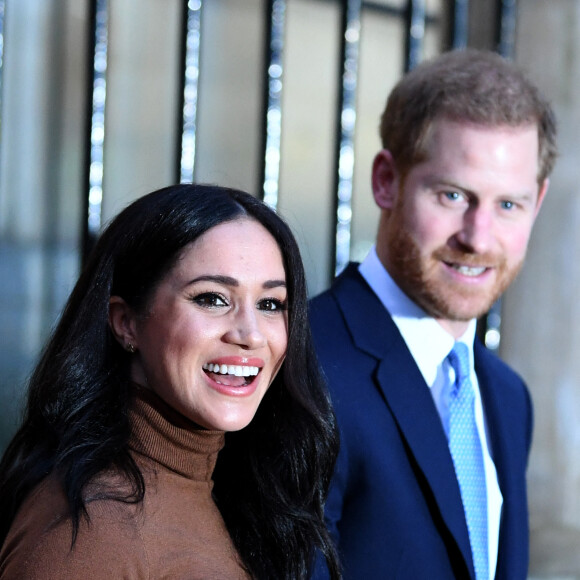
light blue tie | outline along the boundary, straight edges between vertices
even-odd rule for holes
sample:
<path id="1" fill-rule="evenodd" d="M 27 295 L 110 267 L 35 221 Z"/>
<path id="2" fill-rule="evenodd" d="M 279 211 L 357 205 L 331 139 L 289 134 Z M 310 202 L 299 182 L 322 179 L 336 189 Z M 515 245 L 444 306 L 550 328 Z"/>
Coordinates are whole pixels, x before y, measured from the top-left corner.
<path id="1" fill-rule="evenodd" d="M 475 420 L 474 401 L 474 391 L 470 380 L 469 349 L 464 343 L 456 342 L 448 357 L 457 377 L 449 395 L 449 446 L 461 493 L 469 534 L 477 580 L 489 580 L 488 563 L 487 499 L 485 476 L 482 451 Z"/>

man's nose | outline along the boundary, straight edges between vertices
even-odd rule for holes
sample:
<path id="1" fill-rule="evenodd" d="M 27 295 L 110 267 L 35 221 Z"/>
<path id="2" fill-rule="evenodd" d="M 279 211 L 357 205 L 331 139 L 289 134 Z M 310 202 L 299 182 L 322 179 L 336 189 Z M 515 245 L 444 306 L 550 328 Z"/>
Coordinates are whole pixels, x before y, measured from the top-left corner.
<path id="1" fill-rule="evenodd" d="M 466 248 L 473 253 L 482 254 L 491 250 L 493 246 L 495 224 L 492 210 L 482 207 L 471 207 L 464 214 L 461 228 L 456 237 L 459 242 Z"/>

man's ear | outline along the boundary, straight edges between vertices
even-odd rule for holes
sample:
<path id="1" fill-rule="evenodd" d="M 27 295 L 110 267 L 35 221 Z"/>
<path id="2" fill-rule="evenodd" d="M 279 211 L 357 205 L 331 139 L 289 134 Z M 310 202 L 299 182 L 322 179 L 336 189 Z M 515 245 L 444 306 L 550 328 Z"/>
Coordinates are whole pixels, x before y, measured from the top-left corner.
<path id="1" fill-rule="evenodd" d="M 546 178 L 539 189 L 537 201 L 535 210 L 534 219 L 536 218 L 543 202 L 546 194 L 549 188 L 550 183 L 549 178 Z"/>
<path id="2" fill-rule="evenodd" d="M 375 201 L 378 207 L 384 210 L 393 208 L 398 190 L 399 180 L 399 176 L 393 156 L 389 150 L 383 148 L 376 156 L 373 162 L 372 171 L 372 187 Z"/>
<path id="3" fill-rule="evenodd" d="M 116 339 L 124 349 L 133 352 L 138 348 L 135 329 L 135 315 L 129 305 L 120 296 L 111 296 L 109 303 L 109 314 L 108 321 L 112 332 Z"/>

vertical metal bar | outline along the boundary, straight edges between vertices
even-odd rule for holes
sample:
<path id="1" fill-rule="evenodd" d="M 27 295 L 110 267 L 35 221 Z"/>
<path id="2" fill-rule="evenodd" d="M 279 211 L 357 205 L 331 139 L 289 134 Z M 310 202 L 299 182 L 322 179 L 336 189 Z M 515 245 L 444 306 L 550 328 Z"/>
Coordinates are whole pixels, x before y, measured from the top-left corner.
<path id="1" fill-rule="evenodd" d="M 408 0 L 406 12 L 406 25 L 407 23 L 406 36 L 405 69 L 406 72 L 416 67 L 422 61 L 425 33 L 426 11 L 425 0 Z"/>
<path id="2" fill-rule="evenodd" d="M 3 83 L 4 61 L 4 51 L 5 29 L 5 18 L 6 0 L 0 0 L 0 145 L 1 143 L 2 115 L 2 107 Z"/>
<path id="3" fill-rule="evenodd" d="M 498 16 L 497 37 L 497 52 L 503 56 L 509 58 L 513 58 L 515 51 L 515 43 L 517 12 L 517 0 L 498 0 L 498 7 L 497 12 Z"/>
<path id="4" fill-rule="evenodd" d="M 185 29 L 183 37 L 183 61 L 181 139 L 181 147 L 179 169 L 179 179 L 181 183 L 192 183 L 194 175 L 196 142 L 199 72 L 201 29 L 202 0 L 185 0 Z"/>
<path id="5" fill-rule="evenodd" d="M 88 131 L 88 154 L 86 176 L 86 182 L 88 189 L 83 237 L 83 261 L 87 258 L 99 234 L 102 223 L 102 215 L 105 121 L 106 85 L 107 60 L 108 52 L 108 0 L 91 0 L 89 67 L 89 92 L 87 121 Z"/>
<path id="6" fill-rule="evenodd" d="M 478 335 L 488 349 L 495 352 L 499 349 L 501 337 L 501 297 L 492 306 L 484 318 L 478 321 Z"/>
<path id="7" fill-rule="evenodd" d="M 284 30 L 286 7 L 286 0 L 268 0 L 267 6 L 266 45 L 265 67 L 266 71 L 265 80 L 265 108 L 263 129 L 264 141 L 264 155 L 261 178 L 262 197 L 265 203 L 275 210 L 278 203 L 279 183 L 282 115 L 281 102 L 283 83 L 283 64 Z"/>
<path id="8" fill-rule="evenodd" d="M 498 0 L 497 5 L 497 52 L 507 58 L 512 58 L 515 50 L 515 35 L 517 15 L 517 11 L 516 0 Z M 478 333 L 488 349 L 495 352 L 499 350 L 501 339 L 501 322 L 502 300 L 500 297 L 492 306 L 487 314 L 478 322 Z"/>
<path id="9" fill-rule="evenodd" d="M 358 61 L 360 38 L 361 12 L 361 0 L 343 0 L 341 64 L 340 68 L 339 107 L 337 115 L 336 182 L 336 211 L 335 258 L 334 271 L 335 275 L 339 274 L 348 263 L 350 257 L 352 214 L 352 199 L 355 153 L 354 148 L 354 141 L 356 121 L 356 94 L 358 79 Z"/>
<path id="10" fill-rule="evenodd" d="M 466 48 L 468 44 L 469 16 L 469 0 L 454 0 L 452 4 L 450 29 L 451 31 L 451 37 L 449 45 L 451 49 L 459 49 Z"/>

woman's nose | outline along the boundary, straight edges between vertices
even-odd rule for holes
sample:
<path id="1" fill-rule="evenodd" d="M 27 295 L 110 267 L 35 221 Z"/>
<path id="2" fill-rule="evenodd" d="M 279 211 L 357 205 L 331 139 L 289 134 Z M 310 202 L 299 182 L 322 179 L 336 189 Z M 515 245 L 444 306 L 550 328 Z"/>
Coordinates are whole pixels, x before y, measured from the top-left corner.
<path id="1" fill-rule="evenodd" d="M 232 319 L 232 326 L 226 333 L 225 337 L 228 342 L 239 345 L 247 349 L 256 349 L 266 345 L 266 338 L 260 326 L 259 315 L 255 308 L 244 308 L 237 311 Z"/>

